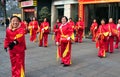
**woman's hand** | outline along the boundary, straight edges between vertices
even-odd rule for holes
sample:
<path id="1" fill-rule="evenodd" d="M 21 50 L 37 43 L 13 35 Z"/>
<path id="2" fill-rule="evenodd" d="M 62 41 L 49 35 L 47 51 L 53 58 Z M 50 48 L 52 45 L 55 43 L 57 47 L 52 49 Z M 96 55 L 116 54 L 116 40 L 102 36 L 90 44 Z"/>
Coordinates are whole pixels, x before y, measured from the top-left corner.
<path id="1" fill-rule="evenodd" d="M 59 42 L 56 42 L 56 45 L 59 46 Z"/>
<path id="2" fill-rule="evenodd" d="M 67 40 L 70 40 L 70 37 L 68 37 Z"/>

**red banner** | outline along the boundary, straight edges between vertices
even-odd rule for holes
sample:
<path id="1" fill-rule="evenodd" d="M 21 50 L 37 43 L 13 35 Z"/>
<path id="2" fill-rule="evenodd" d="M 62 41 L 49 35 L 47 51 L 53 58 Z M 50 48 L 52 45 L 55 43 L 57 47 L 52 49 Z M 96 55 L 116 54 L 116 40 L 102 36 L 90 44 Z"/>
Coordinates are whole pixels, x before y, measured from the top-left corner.
<path id="1" fill-rule="evenodd" d="M 98 3 L 102 3 L 115 2 L 120 2 L 120 0 L 78 0 L 81 4 L 85 4 Z"/>
<path id="2" fill-rule="evenodd" d="M 34 12 L 36 10 L 33 8 L 29 9 L 25 9 L 22 11 L 27 12 Z"/>
<path id="3" fill-rule="evenodd" d="M 84 20 L 84 5 L 83 4 L 79 4 L 79 17 L 83 18 L 82 19 L 83 22 Z"/>

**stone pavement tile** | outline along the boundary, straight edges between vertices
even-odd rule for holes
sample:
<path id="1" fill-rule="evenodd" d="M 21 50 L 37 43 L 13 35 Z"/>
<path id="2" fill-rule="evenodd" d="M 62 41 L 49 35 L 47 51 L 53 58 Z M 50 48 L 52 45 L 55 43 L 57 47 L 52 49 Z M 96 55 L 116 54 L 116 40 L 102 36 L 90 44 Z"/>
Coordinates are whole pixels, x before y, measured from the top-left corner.
<path id="1" fill-rule="evenodd" d="M 53 77 L 86 77 L 81 74 L 77 74 L 73 72 L 69 72 L 67 73 L 63 73 Z"/>
<path id="2" fill-rule="evenodd" d="M 3 72 L 5 73 L 0 73 L 0 77 L 11 77 L 11 73 L 9 72 Z"/>
<path id="3" fill-rule="evenodd" d="M 106 67 L 106 65 L 104 65 L 103 63 L 101 63 L 100 59 L 91 59 L 90 61 L 91 61 L 91 63 L 88 63 L 88 62 L 87 63 L 83 63 L 83 64 L 85 64 L 85 66 L 84 65 L 80 65 L 81 68 L 77 69 L 75 72 L 76 72 L 77 74 L 80 74 L 86 77 L 93 77 L 95 75 L 99 73 L 101 73 L 101 72 L 104 73 L 104 71 L 108 70 L 109 69 L 109 67 Z M 96 60 L 98 60 L 97 62 Z M 88 63 L 88 65 L 87 64 Z M 81 64 L 82 64 L 82 63 Z"/>
<path id="4" fill-rule="evenodd" d="M 49 65 L 49 66 L 43 68 L 38 70 L 34 70 L 34 71 L 28 72 L 26 73 L 26 75 L 30 75 L 30 76 L 28 76 L 28 77 L 58 77 L 59 75 L 61 75 L 66 72 L 67 73 L 67 71 L 66 70 L 60 69 L 59 67 L 53 65 Z M 27 76 L 26 77 L 27 77 Z"/>
<path id="5" fill-rule="evenodd" d="M 6 77 L 11 76 L 11 70 L 10 70 L 6 72 L 7 71 L 2 70 L 2 72 L 0 72 L 0 77 Z"/>
<path id="6" fill-rule="evenodd" d="M 0 27 L 0 43 L 3 43 L 3 40 L 5 36 L 5 28 L 4 27 Z"/>
<path id="7" fill-rule="evenodd" d="M 47 64 L 39 62 L 35 62 L 33 63 L 29 64 L 31 63 L 26 63 L 26 71 L 33 71 L 42 69 L 49 66 L 50 65 L 52 64 L 46 63 Z M 33 62 L 33 61 L 32 60 L 32 62 Z"/>
<path id="8" fill-rule="evenodd" d="M 120 77 L 120 64 L 119 66 L 115 65 L 114 66 L 110 66 L 112 67 L 108 69 L 110 70 L 106 70 L 105 73 L 107 73 L 115 76 L 115 77 L 119 76 Z"/>
<path id="9" fill-rule="evenodd" d="M 31 71 L 26 73 L 25 76 L 26 77 L 43 77 L 42 75 L 43 75 L 39 70 L 34 70 L 36 71 Z M 44 74 L 44 77 L 46 77 L 48 76 L 46 76 Z"/>
<path id="10" fill-rule="evenodd" d="M 64 68 L 60 63 L 56 61 L 56 46 L 52 43 L 54 43 L 53 41 L 49 41 L 49 47 L 47 48 L 42 47 L 38 47 L 38 43 L 31 43 L 29 40 L 29 35 L 26 35 L 27 39 L 26 41 L 27 43 L 26 60 L 26 77 L 117 77 L 117 76 L 119 77 L 119 72 L 120 67 L 119 66 L 120 62 L 119 57 L 120 54 L 116 49 L 114 54 L 108 54 L 108 57 L 104 59 L 101 59 L 97 57 L 97 51 L 98 51 L 95 47 L 95 43 L 91 42 L 91 40 L 86 39 L 85 38 L 83 43 L 79 43 L 73 44 L 72 50 L 72 65 L 69 67 Z M 0 51 L 0 76 L 5 77 L 9 77 L 10 75 L 10 64 L 8 54 Z M 6 72 L 2 71 L 1 73 L 1 70 L 6 70 L 4 71 Z M 48 38 L 51 39 L 51 36 Z M 1 50 L 3 51 L 3 49 Z M 7 73 L 5 74 L 3 73 Z"/>
<path id="11" fill-rule="evenodd" d="M 0 65 L 0 71 L 1 69 L 0 73 L 10 72 L 11 67 L 9 63 L 8 64 Z M 6 71 L 6 69 L 7 69 L 7 70 Z"/>
<path id="12" fill-rule="evenodd" d="M 42 58 L 37 57 L 39 58 L 32 58 L 34 59 L 30 58 L 30 59 L 26 61 L 26 71 L 33 71 L 45 68 L 51 65 L 55 65 L 56 64 L 57 66 L 56 62 L 57 64 L 57 62 L 50 58 L 46 57 L 40 57 Z M 59 66 L 60 65 L 58 65 L 58 66 Z"/>
<path id="13" fill-rule="evenodd" d="M 120 76 L 113 75 L 109 73 L 100 73 L 93 76 L 94 77 L 120 77 Z"/>
<path id="14" fill-rule="evenodd" d="M 95 70 L 99 72 L 98 73 L 92 77 L 97 77 L 95 76 L 100 77 L 119 77 L 120 71 L 120 64 L 119 66 L 120 63 L 119 63 L 108 58 L 109 59 L 102 59 L 104 60 L 100 63 L 103 65 L 103 68 L 99 68 L 101 69 L 101 71 Z"/>
<path id="15" fill-rule="evenodd" d="M 0 55 L 0 65 L 4 63 L 8 63 L 11 60 L 9 59 L 9 53 L 3 52 L 1 53 L 0 54 L 3 54 L 3 55 Z M 4 54 L 3 53 L 4 53 Z"/>
<path id="16" fill-rule="evenodd" d="M 109 59 L 113 60 L 114 61 L 120 62 L 120 58 L 119 60 L 120 56 L 119 57 L 120 53 L 120 49 L 119 49 L 115 50 L 116 51 L 112 54 L 109 54 Z"/>
<path id="17" fill-rule="evenodd" d="M 61 74 L 65 72 L 67 72 L 67 71 L 59 68 L 60 66 L 51 65 L 49 66 L 40 70 L 42 71 L 40 72 L 48 74 L 50 77 L 50 75 L 53 76 L 57 74 Z"/>

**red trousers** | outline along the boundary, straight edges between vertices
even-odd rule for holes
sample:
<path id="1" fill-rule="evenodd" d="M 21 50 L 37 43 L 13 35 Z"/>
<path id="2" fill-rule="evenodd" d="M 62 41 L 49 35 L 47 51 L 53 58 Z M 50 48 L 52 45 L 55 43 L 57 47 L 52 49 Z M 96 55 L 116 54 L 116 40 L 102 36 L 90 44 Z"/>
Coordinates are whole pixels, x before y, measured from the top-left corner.
<path id="1" fill-rule="evenodd" d="M 39 46 L 43 46 L 43 42 L 44 44 L 44 46 L 47 47 L 48 45 L 48 33 L 43 33 L 43 36 L 41 40 L 40 41 Z"/>
<path id="2" fill-rule="evenodd" d="M 119 39 L 116 35 L 115 39 L 116 37 L 116 41 L 115 48 L 118 49 L 119 41 Z"/>
<path id="3" fill-rule="evenodd" d="M 94 43 L 96 36 L 96 31 L 92 32 L 92 40 Z"/>
<path id="4" fill-rule="evenodd" d="M 57 51 L 58 49 L 57 53 L 58 51 L 58 55 L 62 62 L 62 58 L 61 60 L 62 56 L 61 51 L 61 46 L 60 45 L 56 48 L 58 48 Z"/>
<path id="5" fill-rule="evenodd" d="M 75 42 L 80 42 L 81 43 L 82 42 L 83 34 L 83 30 L 79 30 L 77 34 L 76 33 Z"/>
<path id="6" fill-rule="evenodd" d="M 108 40 L 106 40 L 105 42 L 104 40 L 105 47 L 105 51 L 108 52 L 109 51 L 108 48 Z"/>
<path id="7" fill-rule="evenodd" d="M 94 43 L 96 35 L 94 32 L 92 35 L 92 40 Z"/>
<path id="8" fill-rule="evenodd" d="M 37 35 L 36 31 L 32 31 L 32 35 L 30 37 L 30 41 L 32 42 L 36 41 L 36 37 Z"/>
<path id="9" fill-rule="evenodd" d="M 57 32 L 54 36 L 55 44 L 57 41 Z"/>
<path id="10" fill-rule="evenodd" d="M 67 65 L 70 65 L 71 63 L 71 42 L 69 42 L 69 48 L 67 53 L 65 57 L 63 57 L 63 53 L 64 53 L 68 44 L 68 43 L 61 42 L 61 47 L 60 45 L 61 49 L 60 48 L 61 52 L 60 55 L 61 53 L 61 57 L 62 63 L 63 63 Z"/>
<path id="11" fill-rule="evenodd" d="M 12 71 L 12 77 L 24 77 L 24 73 L 25 69 L 24 70 L 25 66 L 25 62 L 24 64 L 25 60 L 25 52 L 24 51 L 19 53 L 15 53 L 15 51 L 11 51 L 9 52 L 10 56 L 11 65 L 12 69 L 11 67 Z"/>
<path id="12" fill-rule="evenodd" d="M 110 36 L 107 43 L 107 50 L 111 53 L 115 52 L 114 51 L 114 36 Z M 110 47 L 110 52 L 109 50 Z"/>
<path id="13" fill-rule="evenodd" d="M 106 42 L 105 44 L 104 40 L 99 40 L 99 47 L 98 56 L 101 57 L 106 57 Z"/>

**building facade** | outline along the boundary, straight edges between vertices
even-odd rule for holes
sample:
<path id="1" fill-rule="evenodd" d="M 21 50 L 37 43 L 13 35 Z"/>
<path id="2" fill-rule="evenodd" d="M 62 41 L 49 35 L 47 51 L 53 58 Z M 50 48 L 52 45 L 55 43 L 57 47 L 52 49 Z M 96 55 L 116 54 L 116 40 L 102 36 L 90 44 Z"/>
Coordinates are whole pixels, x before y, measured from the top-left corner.
<path id="1" fill-rule="evenodd" d="M 73 18 L 74 21 L 77 21 L 78 17 L 81 17 L 85 24 L 86 28 L 86 30 L 90 31 L 89 30 L 89 28 L 91 24 L 93 19 L 95 18 L 99 21 L 97 22 L 100 23 L 100 20 L 104 18 L 104 19 L 108 20 L 108 18 L 112 17 L 115 21 L 116 23 L 119 18 L 120 18 L 120 13 L 119 15 L 120 9 L 120 0 L 35 0 L 37 3 L 37 7 L 33 5 L 28 6 L 27 4 L 27 6 L 23 4 L 22 8 L 23 10 L 22 9 L 23 16 L 22 18 L 24 19 L 29 17 L 29 18 L 34 16 L 38 18 L 39 18 L 39 12 L 42 7 L 46 6 L 50 9 L 51 15 L 51 21 L 50 19 L 51 27 L 52 30 L 54 24 L 55 23 L 57 18 L 61 18 L 63 16 L 67 16 L 69 18 Z M 20 3 L 27 1 L 35 1 L 33 0 L 21 0 L 22 2 Z M 34 5 L 34 2 L 33 3 Z"/>
<path id="2" fill-rule="evenodd" d="M 66 17 L 71 18 L 75 21 L 78 16 L 78 1 L 76 0 L 52 0 L 51 11 L 51 25 L 53 25 L 56 21 L 57 18 L 61 18 L 63 16 L 68 16 Z"/>
<path id="3" fill-rule="evenodd" d="M 120 2 L 119 4 L 120 0 L 78 0 L 79 4 L 79 9 L 78 13 L 79 11 L 79 16 L 82 17 L 85 22 L 85 25 L 88 31 L 91 24 L 93 19 L 94 19 L 95 17 L 100 25 L 100 20 L 104 18 L 105 19 L 106 19 L 108 23 L 108 18 L 112 17 L 114 20 L 114 22 L 118 23 L 117 22 L 117 21 L 120 17 L 120 13 L 119 15 L 120 9 Z"/>
<path id="4" fill-rule="evenodd" d="M 30 19 L 31 21 L 32 17 L 37 17 L 37 0 L 20 0 L 19 5 L 22 10 L 22 17 L 21 15 L 22 20 L 27 20 L 29 22 Z"/>

